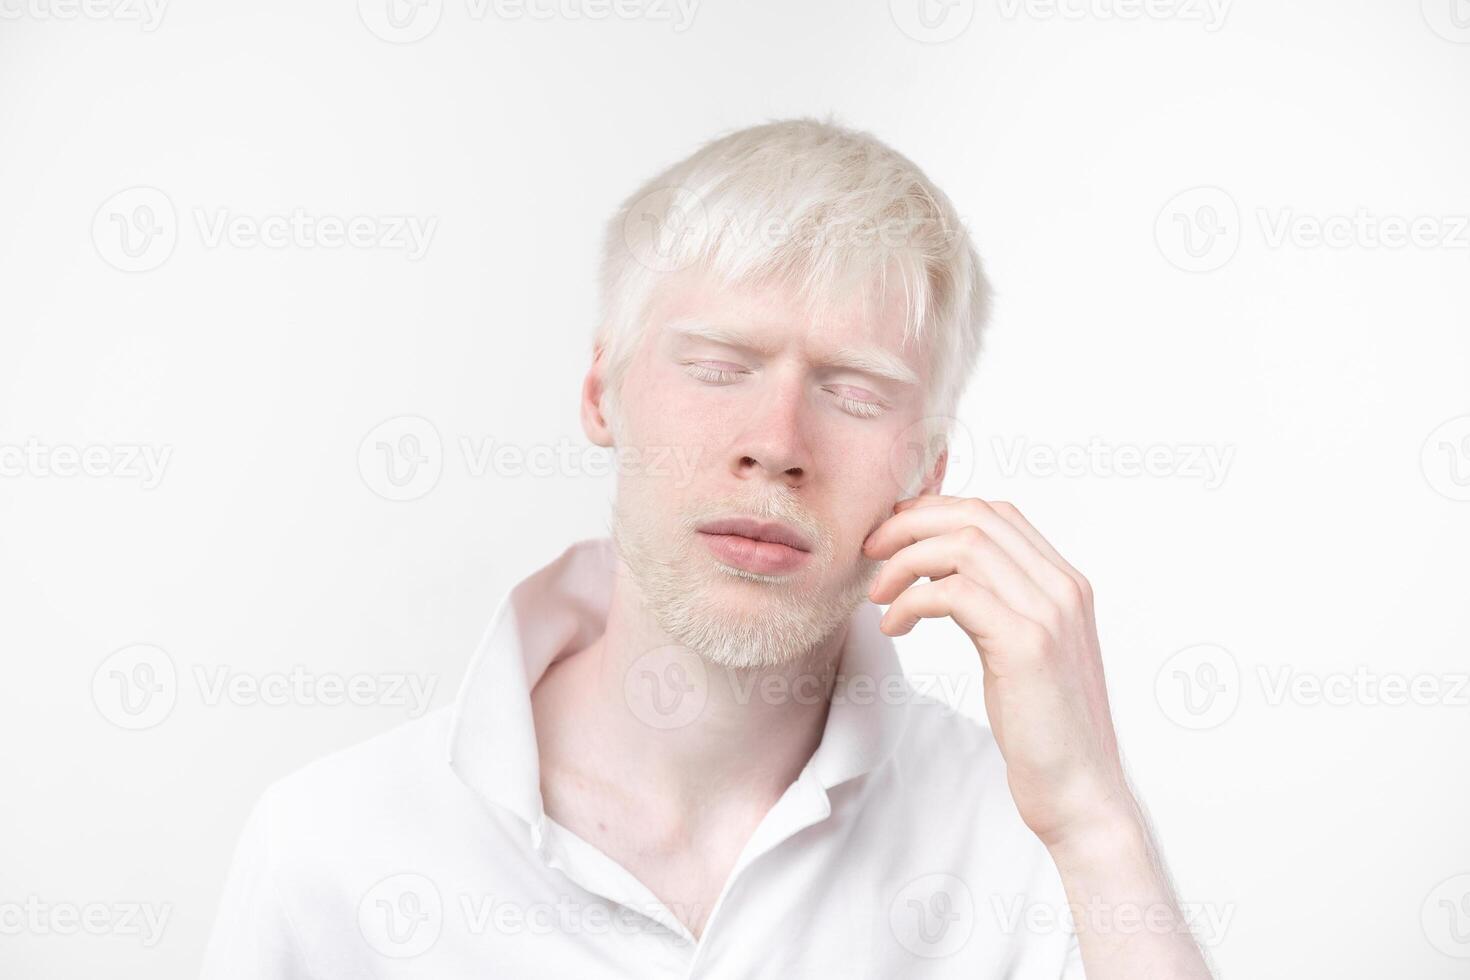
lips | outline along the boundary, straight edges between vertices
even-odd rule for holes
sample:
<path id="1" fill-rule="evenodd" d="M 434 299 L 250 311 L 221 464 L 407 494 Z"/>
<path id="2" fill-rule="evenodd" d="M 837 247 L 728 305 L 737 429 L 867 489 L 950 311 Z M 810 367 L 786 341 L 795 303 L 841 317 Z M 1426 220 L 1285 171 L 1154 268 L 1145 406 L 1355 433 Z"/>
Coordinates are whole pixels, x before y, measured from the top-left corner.
<path id="1" fill-rule="evenodd" d="M 789 526 L 773 522 L 760 521 L 748 518 L 728 518 L 701 525 L 697 530 L 706 534 L 721 535 L 736 535 L 754 540 L 779 544 L 803 552 L 811 552 L 811 544 L 798 532 Z"/>
<path id="2" fill-rule="evenodd" d="M 793 572 L 811 559 L 811 545 L 800 533 L 786 525 L 745 518 L 730 518 L 706 523 L 698 528 L 701 539 L 717 559 L 727 565 L 762 574 L 780 574 Z"/>

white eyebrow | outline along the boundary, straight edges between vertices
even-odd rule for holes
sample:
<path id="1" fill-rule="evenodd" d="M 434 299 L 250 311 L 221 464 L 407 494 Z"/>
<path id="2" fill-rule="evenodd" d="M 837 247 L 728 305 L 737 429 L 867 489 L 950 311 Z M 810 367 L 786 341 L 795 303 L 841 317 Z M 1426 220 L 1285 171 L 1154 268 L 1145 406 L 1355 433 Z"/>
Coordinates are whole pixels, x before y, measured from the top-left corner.
<path id="1" fill-rule="evenodd" d="M 872 375 L 902 385 L 916 385 L 919 380 L 916 372 L 901 359 L 889 352 L 878 348 L 866 348 L 862 349 L 842 348 L 832 354 L 828 360 L 833 365 Z"/>
<path id="2" fill-rule="evenodd" d="M 899 357 L 888 351 L 875 347 L 857 349 L 844 347 L 825 358 L 828 365 L 861 372 L 901 385 L 918 385 L 919 379 L 915 371 Z M 667 329 L 682 336 L 769 354 L 774 353 L 771 348 L 760 345 L 741 331 L 691 318 L 680 318 L 668 322 Z"/>

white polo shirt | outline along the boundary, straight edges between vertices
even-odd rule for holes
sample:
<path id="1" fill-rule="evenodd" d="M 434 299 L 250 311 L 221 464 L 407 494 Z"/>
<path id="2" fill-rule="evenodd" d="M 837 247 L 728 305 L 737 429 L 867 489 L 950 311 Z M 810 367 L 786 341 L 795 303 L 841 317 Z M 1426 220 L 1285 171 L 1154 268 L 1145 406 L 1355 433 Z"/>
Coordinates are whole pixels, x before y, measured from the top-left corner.
<path id="1" fill-rule="evenodd" d="M 1006 784 L 1002 760 L 989 731 L 904 683 L 892 641 L 877 630 L 878 608 L 865 602 L 855 613 L 839 674 L 873 679 L 833 699 L 821 743 L 804 769 L 760 823 L 733 868 L 698 940 L 624 867 L 544 814 L 529 692 L 558 651 L 583 648 L 600 633 L 608 611 L 615 560 L 610 538 L 583 540 L 509 591 L 496 612 L 452 709 L 445 708 L 309 765 L 268 788 L 250 816 L 235 855 L 204 964 L 205 978 L 781 978 L 1083 978 L 1061 882 L 1046 850 L 1018 817 Z"/>

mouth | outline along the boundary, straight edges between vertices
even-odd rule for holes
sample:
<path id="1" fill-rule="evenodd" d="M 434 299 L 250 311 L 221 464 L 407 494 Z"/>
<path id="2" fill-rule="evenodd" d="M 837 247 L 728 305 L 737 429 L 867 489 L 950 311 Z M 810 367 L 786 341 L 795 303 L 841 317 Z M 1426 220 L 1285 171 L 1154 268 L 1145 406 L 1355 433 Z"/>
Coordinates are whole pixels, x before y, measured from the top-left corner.
<path id="1" fill-rule="evenodd" d="M 788 525 L 745 518 L 729 518 L 706 523 L 697 528 L 700 537 L 717 559 L 747 571 L 766 574 L 778 574 L 795 570 L 810 560 L 812 546 L 804 536 Z"/>

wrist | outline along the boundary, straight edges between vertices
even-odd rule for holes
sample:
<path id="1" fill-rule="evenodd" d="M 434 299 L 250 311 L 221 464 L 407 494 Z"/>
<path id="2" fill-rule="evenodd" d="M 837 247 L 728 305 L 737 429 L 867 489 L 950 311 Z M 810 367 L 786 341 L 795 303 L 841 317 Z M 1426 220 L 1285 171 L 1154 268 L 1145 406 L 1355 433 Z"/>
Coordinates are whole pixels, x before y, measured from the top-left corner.
<path id="1" fill-rule="evenodd" d="M 1148 834 L 1140 809 L 1129 794 L 1095 811 L 1089 820 L 1045 842 L 1047 849 L 1058 868 L 1064 875 L 1071 873 L 1083 874 L 1149 859 L 1151 851 Z"/>

